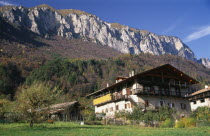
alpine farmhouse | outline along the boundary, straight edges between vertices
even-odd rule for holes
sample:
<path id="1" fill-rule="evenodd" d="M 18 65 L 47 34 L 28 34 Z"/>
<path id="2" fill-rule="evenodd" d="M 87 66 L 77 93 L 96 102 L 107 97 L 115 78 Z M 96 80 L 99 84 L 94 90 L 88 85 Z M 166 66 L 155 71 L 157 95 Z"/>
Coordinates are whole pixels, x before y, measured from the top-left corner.
<path id="1" fill-rule="evenodd" d="M 108 118 L 114 118 L 115 112 L 124 111 L 132 112 L 132 107 L 136 106 L 140 106 L 144 110 L 158 110 L 162 106 L 168 106 L 175 109 L 180 112 L 184 115 L 187 115 L 191 110 L 188 96 L 193 92 L 192 87 L 193 84 L 197 84 L 199 82 L 177 69 L 169 64 L 163 65 L 150 70 L 136 74 L 133 70 L 128 77 L 116 77 L 116 83 L 112 85 L 97 91 L 88 95 L 87 97 L 93 97 L 93 104 L 95 107 L 95 113 L 105 113 Z"/>

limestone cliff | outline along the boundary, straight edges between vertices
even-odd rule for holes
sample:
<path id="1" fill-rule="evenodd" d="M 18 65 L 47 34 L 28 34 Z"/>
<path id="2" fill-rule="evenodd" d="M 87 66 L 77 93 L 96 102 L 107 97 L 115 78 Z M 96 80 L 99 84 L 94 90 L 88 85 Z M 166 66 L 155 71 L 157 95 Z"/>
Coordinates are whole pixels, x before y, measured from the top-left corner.
<path id="1" fill-rule="evenodd" d="M 123 53 L 138 54 L 142 52 L 154 54 L 154 55 L 169 54 L 177 55 L 191 60 L 195 60 L 195 56 L 191 49 L 182 42 L 179 38 L 170 36 L 160 36 L 148 31 L 131 28 L 115 23 L 108 23 L 102 20 L 96 16 L 82 11 L 76 10 L 57 10 L 53 8 L 46 5 L 41 5 L 36 7 L 30 8 L 25 8 L 21 6 L 17 7 L 15 6 L 8 6 L 0 7 L 0 11 L 3 17 L 9 20 L 9 21 L 25 27 L 36 33 L 46 37 L 53 35 L 57 35 L 68 38 L 82 38 L 85 40 L 90 40 L 97 43 L 107 46 L 111 47 L 118 50 Z"/>

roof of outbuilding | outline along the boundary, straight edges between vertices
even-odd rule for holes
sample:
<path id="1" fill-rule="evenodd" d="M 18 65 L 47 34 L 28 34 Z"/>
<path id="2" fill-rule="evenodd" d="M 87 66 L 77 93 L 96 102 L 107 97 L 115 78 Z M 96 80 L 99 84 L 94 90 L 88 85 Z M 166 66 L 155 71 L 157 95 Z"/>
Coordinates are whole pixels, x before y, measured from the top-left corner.
<path id="1" fill-rule="evenodd" d="M 207 88 L 203 89 L 202 89 L 191 94 L 190 95 L 190 96 L 194 96 L 202 93 L 210 91 L 210 87 Z"/>
<path id="2" fill-rule="evenodd" d="M 65 108 L 70 107 L 79 102 L 75 101 L 74 101 L 72 102 L 60 103 L 51 105 L 48 107 L 46 107 L 37 109 L 35 110 L 40 112 L 41 110 L 42 112 L 45 111 L 47 113 L 51 113 L 49 114 L 56 113 L 66 110 L 65 109 Z"/>
<path id="3" fill-rule="evenodd" d="M 74 102 L 69 102 L 56 104 L 50 106 L 49 108 L 54 109 L 60 108 L 64 108 L 75 104 L 79 102 L 75 101 L 72 101 Z"/>

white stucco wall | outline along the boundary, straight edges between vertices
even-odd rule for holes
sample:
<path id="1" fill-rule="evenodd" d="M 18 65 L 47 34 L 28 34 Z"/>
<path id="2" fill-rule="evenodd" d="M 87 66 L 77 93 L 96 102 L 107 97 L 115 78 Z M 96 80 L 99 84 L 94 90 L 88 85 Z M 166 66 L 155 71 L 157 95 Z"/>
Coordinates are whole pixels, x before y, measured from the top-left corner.
<path id="1" fill-rule="evenodd" d="M 210 107 L 210 98 L 205 98 L 205 100 L 204 98 L 205 102 L 201 102 L 201 100 L 196 100 L 196 104 L 195 105 L 192 101 L 191 103 L 190 101 L 191 109 L 194 110 L 199 107 L 206 106 Z"/>
<path id="2" fill-rule="evenodd" d="M 95 106 L 95 113 L 103 113 L 103 112 L 107 114 L 105 115 L 111 117 L 114 116 L 115 112 L 121 111 L 123 110 L 131 112 L 132 110 L 131 104 L 130 101 L 127 101 L 123 100 L 121 101 L 108 103 L 104 105 L 100 106 Z M 127 104 L 127 109 L 125 109 L 125 104 Z M 116 106 L 118 105 L 118 110 L 116 110 Z M 111 108 L 113 108 L 113 111 L 111 111 Z M 128 103 L 130 106 L 131 107 L 128 107 Z M 109 112 L 106 112 L 106 108 L 108 111 Z"/>
<path id="3" fill-rule="evenodd" d="M 168 102 L 170 106 L 171 104 L 172 106 L 172 102 L 174 104 L 174 108 L 178 111 L 182 113 L 190 113 L 191 109 L 190 104 L 187 98 L 182 98 L 170 97 L 152 96 L 140 96 L 140 97 L 136 95 L 130 95 L 135 102 L 144 104 L 145 102 L 145 100 L 147 100 L 149 104 L 149 107 L 145 107 L 148 109 L 155 109 L 155 107 L 160 107 L 160 101 L 163 101 L 163 106 L 168 106 Z M 100 106 L 95 106 L 95 113 L 103 113 L 101 112 L 107 113 L 105 114 L 110 117 L 114 116 L 115 112 L 124 110 L 127 111 L 132 112 L 132 108 L 131 103 L 132 102 L 123 100 L 121 101 L 108 103 L 104 105 Z M 186 109 L 181 109 L 181 103 L 182 103 L 186 105 Z M 125 104 L 130 104 L 130 107 L 127 106 L 127 109 L 125 109 Z M 118 110 L 116 110 L 116 106 L 118 105 Z M 110 110 L 111 107 L 113 107 L 113 111 Z M 106 112 L 106 108 L 109 111 L 107 112 Z"/>
<path id="4" fill-rule="evenodd" d="M 173 102 L 174 106 L 174 107 L 177 111 L 181 112 L 185 112 L 190 113 L 191 109 L 189 101 L 187 98 L 182 98 L 172 97 L 168 97 L 164 96 L 166 97 L 156 96 L 143 96 L 139 97 L 139 102 L 144 103 L 146 99 L 147 100 L 148 100 L 150 110 L 151 108 L 160 107 L 160 101 L 163 101 L 163 106 L 167 106 L 169 105 L 167 104 L 172 105 Z M 185 104 L 186 105 L 186 109 L 181 109 L 181 103 Z"/>

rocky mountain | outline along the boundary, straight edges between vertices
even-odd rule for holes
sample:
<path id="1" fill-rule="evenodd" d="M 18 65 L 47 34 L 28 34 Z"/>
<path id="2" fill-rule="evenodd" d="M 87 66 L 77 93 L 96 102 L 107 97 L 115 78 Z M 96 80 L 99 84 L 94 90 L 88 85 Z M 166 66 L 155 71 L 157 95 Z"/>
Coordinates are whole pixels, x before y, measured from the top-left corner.
<path id="1" fill-rule="evenodd" d="M 198 62 L 209 68 L 210 68 L 210 59 L 208 58 L 202 58 L 198 60 Z"/>
<path id="2" fill-rule="evenodd" d="M 142 52 L 150 53 L 155 55 L 170 54 L 177 55 L 186 58 L 190 60 L 195 60 L 195 56 L 191 49 L 182 42 L 179 38 L 170 36 L 161 36 L 144 30 L 140 30 L 132 28 L 115 23 L 108 23 L 102 20 L 96 16 L 82 11 L 76 10 L 57 10 L 47 5 L 40 5 L 40 6 L 29 8 L 10 6 L 1 7 L 0 12 L 2 16 L 11 22 L 19 25 L 29 29 L 34 32 L 47 38 L 53 35 L 57 35 L 71 39 L 72 38 L 83 38 L 81 39 L 92 41 L 96 43 L 116 49 L 121 52 L 124 53 L 138 54 Z"/>
<path id="3" fill-rule="evenodd" d="M 107 46 L 103 46 L 89 41 L 85 41 L 81 39 L 69 39 L 63 38 L 59 36 L 54 36 L 49 39 L 50 38 L 45 38 L 36 33 L 33 32 L 23 27 L 7 21 L 3 18 L 0 15 L 0 59 L 1 61 L 1 56 L 14 57 L 20 56 L 24 57 L 28 59 L 33 58 L 52 58 L 49 56 L 51 56 L 56 54 L 66 58 L 72 58 L 95 59 L 103 59 L 120 55 L 122 53 Z M 33 56 L 34 57 L 30 57 L 28 56 Z"/>
<path id="4" fill-rule="evenodd" d="M 0 7 L 0 14 L 6 19 L 10 22 L 20 26 L 26 28 L 43 37 L 48 38 L 54 36 L 59 36 L 64 37 L 68 39 L 82 39 L 85 41 L 90 41 L 104 46 L 105 47 L 107 46 L 115 49 L 123 53 L 136 54 L 145 53 L 149 53 L 154 55 L 171 54 L 183 57 L 187 59 L 195 61 L 202 64 L 210 69 L 210 63 L 209 59 L 203 59 L 197 60 L 192 50 L 179 39 L 179 38 L 171 36 L 164 36 L 155 34 L 151 32 L 145 30 L 141 30 L 121 25 L 117 23 L 109 23 L 102 20 L 96 16 L 79 10 L 67 9 L 61 10 L 57 10 L 47 5 L 40 5 L 32 8 L 27 8 L 20 6 L 19 7 L 13 6 L 6 6 Z"/>

